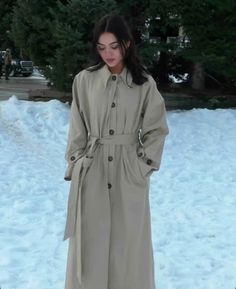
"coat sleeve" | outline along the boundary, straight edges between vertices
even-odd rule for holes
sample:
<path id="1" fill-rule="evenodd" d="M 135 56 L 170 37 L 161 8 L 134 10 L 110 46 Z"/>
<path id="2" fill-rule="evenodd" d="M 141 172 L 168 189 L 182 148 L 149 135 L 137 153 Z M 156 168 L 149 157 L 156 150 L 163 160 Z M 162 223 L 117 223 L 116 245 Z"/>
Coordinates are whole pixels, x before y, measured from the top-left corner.
<path id="1" fill-rule="evenodd" d="M 150 83 L 145 100 L 142 114 L 143 118 L 141 130 L 140 139 L 141 144 L 138 149 L 137 153 L 140 161 L 140 165 L 143 175 L 146 176 L 151 175 L 153 171 L 159 170 L 163 151 L 165 138 L 169 131 L 166 118 L 166 112 L 164 100 L 156 87 L 156 83 L 153 78 L 149 75 L 149 83 Z"/>
<path id="2" fill-rule="evenodd" d="M 70 114 L 69 126 L 68 139 L 65 156 L 68 165 L 65 173 L 64 180 L 70 181 L 71 179 L 73 168 L 76 161 L 82 156 L 86 146 L 87 142 L 87 135 L 88 135 L 85 123 L 83 117 L 83 113 L 81 110 L 79 102 L 79 94 L 82 90 L 81 84 L 80 74 L 75 76 L 72 87 L 72 100 Z"/>

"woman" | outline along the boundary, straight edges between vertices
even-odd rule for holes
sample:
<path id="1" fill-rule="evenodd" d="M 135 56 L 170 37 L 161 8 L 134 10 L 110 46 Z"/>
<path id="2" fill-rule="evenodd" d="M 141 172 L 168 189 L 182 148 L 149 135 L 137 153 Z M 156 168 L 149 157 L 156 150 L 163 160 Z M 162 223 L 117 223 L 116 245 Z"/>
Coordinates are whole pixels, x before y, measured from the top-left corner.
<path id="1" fill-rule="evenodd" d="M 73 84 L 73 98 L 71 109 L 68 143 L 65 157 L 68 163 L 65 179 L 71 181 L 66 224 L 64 239 L 69 238 L 69 245 L 66 275 L 66 289 L 151 289 L 155 288 L 154 279 L 154 267 L 151 237 L 149 198 L 149 178 L 152 172 L 159 169 L 165 137 L 168 133 L 164 102 L 156 87 L 156 83 L 141 64 L 136 54 L 134 42 L 128 26 L 122 17 L 117 15 L 109 15 L 102 18 L 95 27 L 94 32 L 93 46 L 95 57 L 95 65 L 76 74 Z"/>

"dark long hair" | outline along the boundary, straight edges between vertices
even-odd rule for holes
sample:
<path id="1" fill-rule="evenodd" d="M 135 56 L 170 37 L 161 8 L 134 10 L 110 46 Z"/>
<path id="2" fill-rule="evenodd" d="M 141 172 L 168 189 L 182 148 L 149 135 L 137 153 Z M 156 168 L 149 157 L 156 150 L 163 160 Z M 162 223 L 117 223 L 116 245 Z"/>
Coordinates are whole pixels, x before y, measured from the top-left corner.
<path id="1" fill-rule="evenodd" d="M 92 71 L 98 70 L 105 65 L 105 63 L 100 56 L 97 50 L 97 46 L 98 40 L 101 34 L 105 32 L 110 32 L 115 36 L 117 40 L 120 45 L 124 63 L 131 74 L 135 84 L 140 85 L 147 81 L 145 74 L 150 74 L 141 62 L 141 61 L 137 54 L 134 39 L 131 32 L 129 27 L 123 16 L 115 14 L 111 14 L 105 16 L 101 18 L 94 28 L 93 35 L 92 47 L 91 52 L 91 62 L 87 65 L 87 70 Z M 124 46 L 127 42 L 131 42 L 130 43 L 129 47 Z"/>

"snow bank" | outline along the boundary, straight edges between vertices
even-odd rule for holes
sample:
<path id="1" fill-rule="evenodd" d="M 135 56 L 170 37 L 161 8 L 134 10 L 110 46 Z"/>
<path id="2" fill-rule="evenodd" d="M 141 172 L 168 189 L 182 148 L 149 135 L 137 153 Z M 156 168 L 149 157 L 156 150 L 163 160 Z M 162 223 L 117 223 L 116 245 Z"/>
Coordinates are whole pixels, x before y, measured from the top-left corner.
<path id="1" fill-rule="evenodd" d="M 165 147 L 161 169 L 158 173 L 154 173 L 151 178 L 150 197 L 154 254 L 155 259 L 156 289 L 234 289 L 236 285 L 236 232 L 235 228 L 236 216 L 236 152 L 235 148 L 236 138 L 236 110 L 219 110 L 195 109 L 190 111 L 178 111 L 168 112 L 168 120 L 170 131 Z M 7 101 L 0 102 L 0 165 L 1 169 L 0 180 L 0 289 L 64 289 L 64 283 L 67 249 L 67 242 L 62 241 L 65 222 L 69 183 L 63 180 L 65 166 L 64 155 L 68 128 L 69 106 L 56 100 L 45 102 L 34 102 L 20 101 L 14 96 Z"/>

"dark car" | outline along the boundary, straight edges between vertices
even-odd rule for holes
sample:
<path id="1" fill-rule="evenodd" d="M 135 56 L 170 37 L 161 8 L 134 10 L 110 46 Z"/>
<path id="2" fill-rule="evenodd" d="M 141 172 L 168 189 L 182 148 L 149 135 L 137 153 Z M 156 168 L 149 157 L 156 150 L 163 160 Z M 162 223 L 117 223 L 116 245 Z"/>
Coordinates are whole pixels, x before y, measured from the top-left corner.
<path id="1" fill-rule="evenodd" d="M 24 60 L 16 59 L 14 61 L 13 59 L 11 63 L 12 65 L 12 69 L 10 75 L 11 76 L 23 75 L 24 76 L 30 76 L 32 74 L 33 70 L 33 62 L 28 60 Z"/>
<path id="2" fill-rule="evenodd" d="M 33 72 L 33 62 L 29 60 L 16 59 L 12 59 L 11 64 L 11 69 L 10 76 L 19 76 L 17 75 L 30 76 Z M 5 52 L 6 51 L 2 51 L 2 56 L 4 59 Z M 4 68 L 3 66 L 3 70 L 4 72 Z"/>

